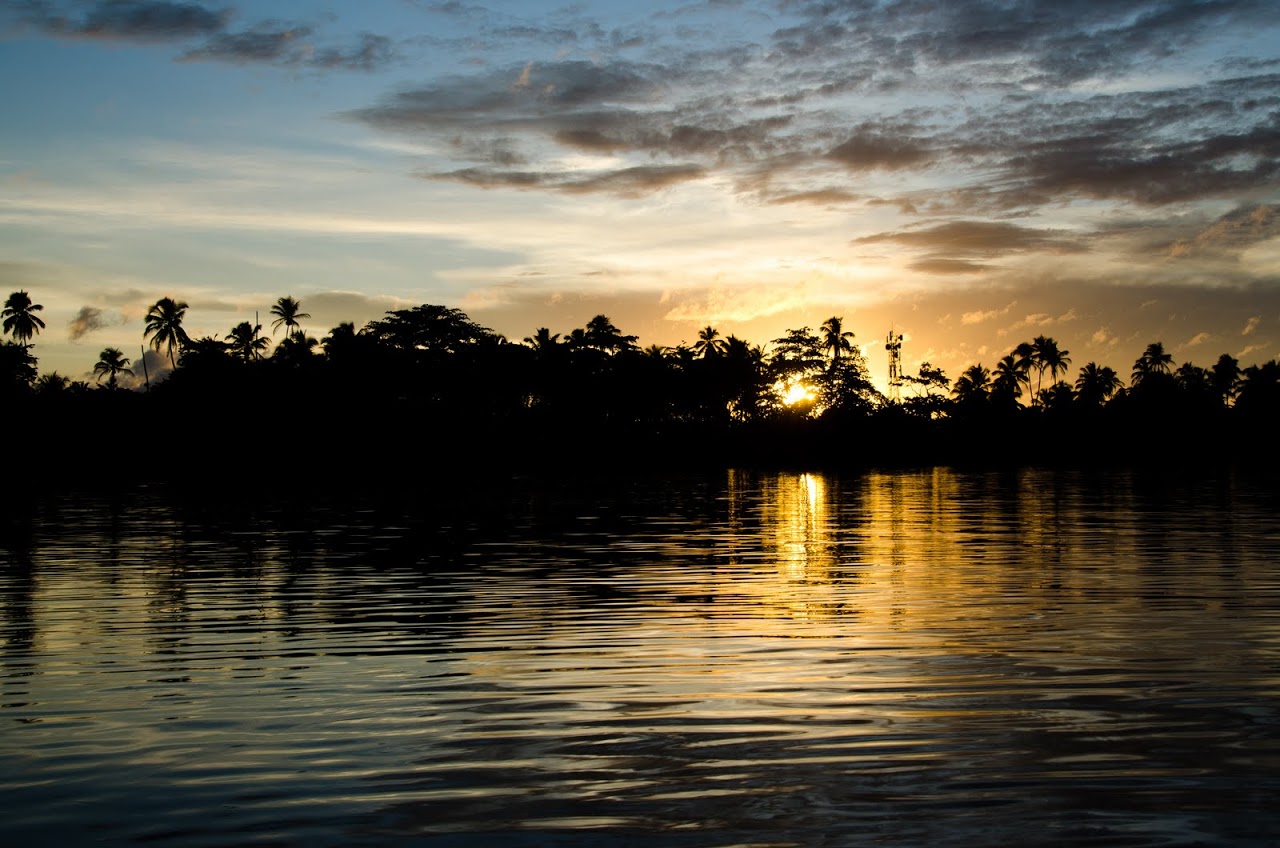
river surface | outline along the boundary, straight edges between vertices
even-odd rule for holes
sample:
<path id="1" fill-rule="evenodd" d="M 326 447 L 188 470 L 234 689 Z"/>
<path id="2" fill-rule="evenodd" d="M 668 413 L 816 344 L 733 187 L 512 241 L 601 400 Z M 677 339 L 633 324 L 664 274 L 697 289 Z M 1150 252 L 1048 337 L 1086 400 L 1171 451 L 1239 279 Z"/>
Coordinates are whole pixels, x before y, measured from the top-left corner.
<path id="1" fill-rule="evenodd" d="M 648 479 L 435 481 L 432 496 L 195 497 L 160 487 L 32 497 L 8 510 L 0 543 L 0 842 L 6 845 L 843 846 L 1268 846 L 1280 844 L 1280 495 L 1268 484 L 1233 474 L 928 471 L 847 475 L 736 472 Z"/>

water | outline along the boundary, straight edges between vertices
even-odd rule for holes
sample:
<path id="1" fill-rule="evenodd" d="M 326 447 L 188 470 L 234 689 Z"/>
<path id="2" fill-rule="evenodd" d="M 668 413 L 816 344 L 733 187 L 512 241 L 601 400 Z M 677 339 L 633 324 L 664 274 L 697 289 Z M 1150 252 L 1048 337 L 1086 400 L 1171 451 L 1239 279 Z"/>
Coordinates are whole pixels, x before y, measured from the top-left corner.
<path id="1" fill-rule="evenodd" d="M 1280 829 L 1280 496 L 1239 476 L 934 471 L 850 476 L 742 473 L 657 480 L 451 481 L 446 496 L 208 502 L 145 486 L 122 494 L 37 497 L 9 514 L 1 548 L 0 837 L 6 844 L 740 846 L 829 845 L 1276 845 Z"/>

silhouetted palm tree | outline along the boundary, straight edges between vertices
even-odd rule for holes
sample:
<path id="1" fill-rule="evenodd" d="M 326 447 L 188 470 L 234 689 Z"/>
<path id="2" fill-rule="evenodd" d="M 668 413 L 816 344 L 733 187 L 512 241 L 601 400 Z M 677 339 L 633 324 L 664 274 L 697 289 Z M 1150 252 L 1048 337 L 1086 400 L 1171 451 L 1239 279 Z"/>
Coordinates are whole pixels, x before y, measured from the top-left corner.
<path id="1" fill-rule="evenodd" d="M 1271 418 L 1280 412 L 1280 362 L 1274 359 L 1264 363 L 1244 368 L 1243 379 L 1239 389 L 1236 406 L 1243 413 Z"/>
<path id="2" fill-rule="evenodd" d="M 43 310 L 43 305 L 33 303 L 27 291 L 17 291 L 9 296 L 0 314 L 3 318 L 3 331 L 12 335 L 19 344 L 27 344 L 33 336 L 45 327 L 45 322 L 34 313 Z"/>
<path id="3" fill-rule="evenodd" d="M 71 385 L 70 379 L 54 371 L 42 375 L 36 379 L 33 387 L 37 394 L 47 397 L 63 395 L 68 391 Z"/>
<path id="4" fill-rule="evenodd" d="M 1064 374 L 1070 364 L 1069 351 L 1059 348 L 1057 341 L 1050 337 L 1042 336 L 1037 336 L 1031 344 L 1033 351 L 1030 361 L 1037 370 L 1036 397 L 1040 397 L 1042 377 L 1045 370 L 1049 371 L 1051 375 L 1051 380 L 1056 382 L 1060 372 Z"/>
<path id="5" fill-rule="evenodd" d="M 113 389 L 117 388 L 117 375 L 123 373 L 132 373 L 128 366 L 131 360 L 125 357 L 119 349 L 108 347 L 101 352 L 99 359 L 93 368 L 93 373 L 97 376 L 99 384 L 106 376 L 108 389 Z"/>
<path id="6" fill-rule="evenodd" d="M 642 350 L 642 354 L 647 358 L 658 361 L 666 361 L 667 355 L 667 348 L 657 344 L 652 344 Z"/>
<path id="7" fill-rule="evenodd" d="M 1242 372 L 1238 360 L 1223 352 L 1210 370 L 1210 382 L 1215 392 L 1224 405 L 1230 405 L 1235 396 L 1239 386 Z"/>
<path id="8" fill-rule="evenodd" d="M 151 337 L 151 346 L 158 351 L 165 348 L 172 363 L 176 368 L 176 358 L 175 351 L 180 351 L 189 342 L 189 338 L 182 325 L 189 304 L 166 297 L 153 304 L 147 312 L 144 339 Z"/>
<path id="9" fill-rule="evenodd" d="M 1131 377 L 1131 384 L 1136 387 L 1145 380 L 1156 374 L 1169 375 L 1172 369 L 1173 356 L 1166 352 L 1161 342 L 1153 342 L 1148 345 L 1139 359 L 1135 361 Z"/>
<path id="10" fill-rule="evenodd" d="M 989 370 L 980 364 L 974 364 L 967 368 L 956 381 L 951 391 L 957 402 L 967 405 L 978 403 L 986 400 L 991 387 Z"/>
<path id="11" fill-rule="evenodd" d="M 327 356 L 332 359 L 337 359 L 355 348 L 357 335 L 353 322 L 342 322 L 331 330 L 329 335 L 320 342 Z"/>
<path id="12" fill-rule="evenodd" d="M 544 327 L 539 327 L 535 332 L 533 336 L 524 338 L 522 342 L 540 354 L 546 354 L 559 343 L 560 334 L 552 334 L 548 328 Z"/>
<path id="13" fill-rule="evenodd" d="M 273 334 L 282 326 L 286 329 L 286 335 L 292 335 L 301 331 L 299 320 L 312 317 L 307 313 L 301 311 L 300 302 L 289 295 L 278 299 L 276 303 L 271 307 L 270 314 L 278 317 L 272 322 Z"/>
<path id="14" fill-rule="evenodd" d="M 693 346 L 696 355 L 700 358 L 715 358 L 723 355 L 727 348 L 727 343 L 715 328 L 709 325 L 699 331 L 698 340 Z"/>
<path id="15" fill-rule="evenodd" d="M 1211 388 L 1210 379 L 1208 370 L 1189 361 L 1179 366 L 1174 375 L 1179 386 L 1186 390 L 1195 392 L 1206 391 Z"/>
<path id="16" fill-rule="evenodd" d="M 854 349 L 852 340 L 856 335 L 851 331 L 844 331 L 842 325 L 842 318 L 833 315 L 819 327 L 822 334 L 822 348 L 829 353 L 831 360 L 831 367 L 833 371 L 838 368 L 838 364 L 842 354 L 852 353 Z"/>
<path id="17" fill-rule="evenodd" d="M 585 329 L 584 338 L 586 345 L 611 354 L 615 354 L 625 350 L 635 349 L 637 337 L 633 335 L 623 335 L 607 316 L 602 314 L 594 317 L 588 323 Z"/>
<path id="18" fill-rule="evenodd" d="M 997 400 L 1002 407 L 1016 407 L 1018 399 L 1022 396 L 1024 386 L 1029 387 L 1026 361 L 1016 359 L 1016 352 L 1005 356 L 998 362 L 992 375 L 992 397 Z"/>
<path id="19" fill-rule="evenodd" d="M 236 325 L 226 337 L 231 352 L 245 361 L 260 359 L 263 353 L 270 343 L 266 338 L 259 335 L 262 326 L 245 321 Z"/>
<path id="20" fill-rule="evenodd" d="M 272 355 L 273 362 L 277 360 L 290 365 L 301 366 L 312 360 L 315 348 L 319 346 L 318 340 L 299 330 L 286 336 L 277 346 Z"/>
<path id="21" fill-rule="evenodd" d="M 1123 384 L 1114 370 L 1109 367 L 1098 365 L 1094 362 L 1090 362 L 1081 368 L 1075 384 L 1078 399 L 1083 403 L 1090 406 L 1099 406 L 1112 397 Z"/>
<path id="22" fill-rule="evenodd" d="M 1076 399 L 1076 394 L 1070 383 L 1064 380 L 1060 380 L 1041 391 L 1040 404 L 1047 410 L 1067 410 Z"/>
<path id="23" fill-rule="evenodd" d="M 31 353 L 31 346 L 15 342 L 4 342 L 0 347 L 0 396 L 23 392 L 28 389 L 37 378 L 37 360 Z"/>

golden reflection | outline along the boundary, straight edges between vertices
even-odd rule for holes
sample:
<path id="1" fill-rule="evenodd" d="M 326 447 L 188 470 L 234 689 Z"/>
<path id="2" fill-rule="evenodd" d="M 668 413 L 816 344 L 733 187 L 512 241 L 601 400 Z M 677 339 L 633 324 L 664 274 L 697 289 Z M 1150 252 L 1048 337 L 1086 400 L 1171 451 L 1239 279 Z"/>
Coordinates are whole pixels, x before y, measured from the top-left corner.
<path id="1" fill-rule="evenodd" d="M 743 503 L 758 498 L 753 546 L 760 561 L 747 580 L 737 579 L 728 590 L 739 596 L 748 595 L 756 614 L 806 621 L 829 619 L 843 608 L 833 587 L 839 570 L 835 503 L 827 477 L 816 473 L 780 473 L 759 478 L 749 475 L 731 475 L 729 479 L 729 501 L 734 512 L 741 512 Z"/>
<path id="2" fill-rule="evenodd" d="M 780 474 L 774 483 L 770 498 L 763 504 L 763 521 L 778 557 L 778 569 L 785 582 L 821 582 L 827 579 L 834 563 L 830 511 L 825 480 L 818 474 Z"/>

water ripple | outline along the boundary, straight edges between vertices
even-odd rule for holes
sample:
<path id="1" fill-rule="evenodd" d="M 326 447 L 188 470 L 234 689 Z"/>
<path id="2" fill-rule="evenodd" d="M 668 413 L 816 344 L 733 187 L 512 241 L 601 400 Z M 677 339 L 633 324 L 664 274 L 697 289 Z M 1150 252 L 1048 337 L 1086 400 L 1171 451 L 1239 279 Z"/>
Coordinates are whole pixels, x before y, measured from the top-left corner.
<path id="1" fill-rule="evenodd" d="M 1273 493 L 1234 477 L 1181 480 L 1043 472 L 964 474 L 942 471 L 849 477 L 765 473 L 575 487 L 516 480 L 503 497 L 457 503 L 331 501 L 303 510 L 193 507 L 151 489 L 127 498 L 53 497 L 32 506 L 29 531 L 1 551 L 0 783 L 12 842 L 136 841 L 176 845 L 282 844 L 833 845 L 1271 845 L 1280 835 L 1280 522 Z"/>

